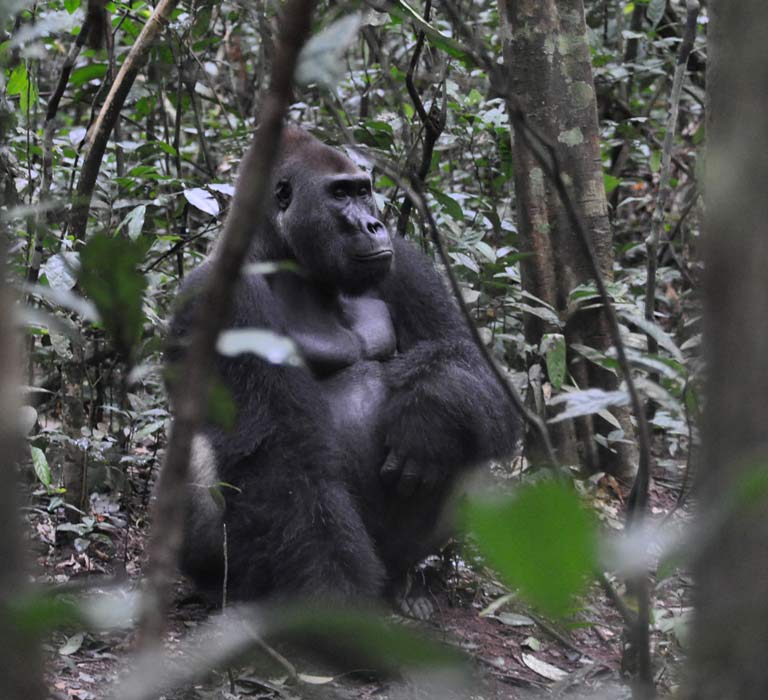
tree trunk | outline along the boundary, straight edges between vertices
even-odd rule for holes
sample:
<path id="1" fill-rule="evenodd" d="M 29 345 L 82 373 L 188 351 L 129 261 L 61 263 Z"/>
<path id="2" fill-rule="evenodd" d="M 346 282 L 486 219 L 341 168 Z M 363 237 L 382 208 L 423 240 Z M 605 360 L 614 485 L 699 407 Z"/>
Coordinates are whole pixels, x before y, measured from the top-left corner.
<path id="1" fill-rule="evenodd" d="M 604 279 L 612 280 L 612 237 L 608 216 L 601 159 L 595 94 L 582 0 L 499 0 L 504 34 L 504 54 L 510 95 L 517 100 L 533 126 L 558 148 L 560 167 L 589 230 Z M 575 287 L 591 280 L 588 260 L 567 220 L 562 205 L 551 183 L 547 181 L 533 154 L 522 143 L 513 143 L 518 224 L 521 251 L 533 254 L 522 262 L 523 289 L 552 305 L 566 322 L 566 344 L 581 343 L 604 351 L 610 344 L 603 314 L 595 311 L 569 314 L 569 294 Z M 636 468 L 636 451 L 623 446 L 617 455 L 599 449 L 594 439 L 596 427 L 607 433 L 611 429 L 596 416 L 559 429 L 554 436 L 562 462 L 580 462 L 591 471 L 604 470 L 628 477 Z M 616 389 L 616 377 L 569 352 L 569 371 L 581 388 L 594 386 Z M 525 324 L 527 342 L 538 345 L 543 333 L 553 331 L 540 319 L 528 314 Z M 628 440 L 635 436 L 627 411 L 617 412 Z"/>
<path id="2" fill-rule="evenodd" d="M 30 632 L 21 629 L 10 613 L 11 606 L 20 599 L 24 591 L 23 557 L 16 499 L 17 488 L 15 467 L 19 457 L 18 394 L 18 367 L 16 352 L 17 337 L 14 329 L 12 299 L 2 283 L 6 272 L 3 251 L 0 251 L 0 534 L 0 645 L 2 657 L 0 661 L 0 694 L 4 700 L 41 700 L 46 696 L 40 674 L 41 665 L 36 640 Z"/>
<path id="3" fill-rule="evenodd" d="M 708 355 L 708 385 L 703 457 L 700 472 L 701 514 L 696 532 L 705 534 L 695 569 L 698 584 L 697 615 L 692 635 L 691 670 L 688 697 L 700 700 L 755 700 L 768 697 L 768 487 L 768 250 L 768 198 L 764 192 L 768 174 L 768 55 L 763 32 L 768 23 L 768 5 L 762 0 L 719 0 L 710 3 L 708 88 L 709 98 L 705 243 L 706 348 Z"/>

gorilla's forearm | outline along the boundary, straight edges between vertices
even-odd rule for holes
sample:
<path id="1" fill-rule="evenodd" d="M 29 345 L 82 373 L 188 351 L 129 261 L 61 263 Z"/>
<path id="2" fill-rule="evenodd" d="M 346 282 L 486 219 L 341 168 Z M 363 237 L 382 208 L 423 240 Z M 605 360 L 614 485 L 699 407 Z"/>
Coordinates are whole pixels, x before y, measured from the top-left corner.
<path id="1" fill-rule="evenodd" d="M 388 364 L 388 377 L 390 396 L 385 411 L 385 432 L 388 444 L 395 446 L 402 455 L 427 463 L 439 463 L 450 469 L 465 467 L 487 459 L 511 454 L 515 446 L 518 420 L 515 413 L 492 375 L 484 365 L 484 361 L 470 340 L 463 340 L 455 343 L 440 341 L 422 341 L 408 351 L 399 355 Z"/>

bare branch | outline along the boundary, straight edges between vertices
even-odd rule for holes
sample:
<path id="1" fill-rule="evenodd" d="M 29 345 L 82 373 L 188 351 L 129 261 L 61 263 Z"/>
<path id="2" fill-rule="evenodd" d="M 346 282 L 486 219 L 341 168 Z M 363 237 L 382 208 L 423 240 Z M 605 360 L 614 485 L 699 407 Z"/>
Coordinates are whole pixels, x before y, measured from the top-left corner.
<path id="1" fill-rule="evenodd" d="M 271 89 L 263 105 L 261 123 L 252 145 L 242 161 L 234 199 L 217 251 L 213 258 L 211 272 L 197 308 L 189 346 L 180 371 L 186 380 L 178 385 L 175 399 L 176 417 L 169 439 L 165 462 L 160 475 L 153 512 L 153 527 L 149 544 L 148 577 L 140 623 L 140 637 L 144 646 L 157 644 L 162 634 L 183 533 L 184 504 L 178 493 L 187 480 L 191 440 L 204 418 L 206 393 L 213 364 L 216 339 L 223 326 L 240 274 L 243 261 L 249 249 L 255 222 L 261 220 L 268 191 L 271 168 L 277 157 L 284 116 L 291 99 L 293 74 L 299 53 L 310 30 L 310 15 L 315 3 L 311 0 L 291 0 L 284 8 L 276 58 L 273 69 Z"/>

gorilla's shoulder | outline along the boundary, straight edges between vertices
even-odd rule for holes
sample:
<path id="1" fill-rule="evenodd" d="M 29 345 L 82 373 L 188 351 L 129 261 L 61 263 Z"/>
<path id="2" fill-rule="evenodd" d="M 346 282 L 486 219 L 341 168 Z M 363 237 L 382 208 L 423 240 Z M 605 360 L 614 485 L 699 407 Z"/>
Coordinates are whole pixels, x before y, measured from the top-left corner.
<path id="1" fill-rule="evenodd" d="M 238 326 L 258 325 L 263 326 L 271 326 L 274 322 L 274 301 L 272 293 L 263 275 L 243 273 L 241 276 L 233 296 L 229 317 L 229 325 Z M 182 284 L 176 301 L 171 334 L 176 335 L 187 331 L 193 315 L 200 304 L 204 302 L 208 281 L 213 269 L 213 261 L 209 258 L 189 273 Z"/>

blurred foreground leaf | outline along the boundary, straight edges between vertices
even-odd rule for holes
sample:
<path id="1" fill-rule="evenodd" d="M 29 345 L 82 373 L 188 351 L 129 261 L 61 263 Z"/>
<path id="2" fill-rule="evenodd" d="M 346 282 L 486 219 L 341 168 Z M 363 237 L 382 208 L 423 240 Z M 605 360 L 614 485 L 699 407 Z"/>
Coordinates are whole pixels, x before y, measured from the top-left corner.
<path id="1" fill-rule="evenodd" d="M 510 499 L 496 502 L 471 502 L 466 508 L 466 521 L 481 551 L 504 578 L 532 603 L 549 614 L 561 616 L 568 612 L 574 597 L 583 590 L 594 565 L 596 556 L 596 532 L 593 518 L 582 506 L 576 493 L 563 484 L 552 482 L 543 482 L 523 488 Z"/>
<path id="2" fill-rule="evenodd" d="M 124 357 L 130 358 L 134 348 L 141 336 L 144 319 L 142 307 L 146 281 L 138 268 L 144 257 L 144 245 L 140 240 L 134 241 L 119 237 L 96 235 L 89 240 L 80 255 L 81 265 L 78 276 L 79 284 L 96 305 L 106 331 L 111 337 L 115 347 Z"/>

